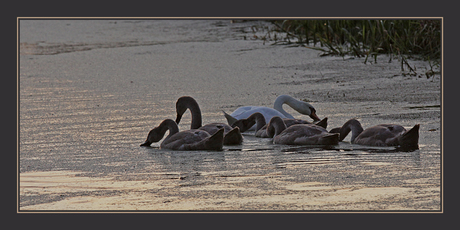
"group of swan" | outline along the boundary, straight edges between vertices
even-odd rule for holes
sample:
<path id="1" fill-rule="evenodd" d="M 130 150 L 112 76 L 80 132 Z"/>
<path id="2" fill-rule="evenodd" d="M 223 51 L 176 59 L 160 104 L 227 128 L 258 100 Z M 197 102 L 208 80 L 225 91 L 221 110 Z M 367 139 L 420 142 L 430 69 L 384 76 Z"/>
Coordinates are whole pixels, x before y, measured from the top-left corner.
<path id="1" fill-rule="evenodd" d="M 320 120 L 316 114 L 316 110 L 313 106 L 306 102 L 298 100 L 290 96 L 286 95 L 279 95 L 275 100 L 274 104 L 274 108 L 270 108 L 261 106 L 246 106 L 240 107 L 233 111 L 230 115 L 224 112 L 224 114 L 229 124 L 232 124 L 236 121 L 240 119 L 247 118 L 251 115 L 257 112 L 263 114 L 266 122 L 267 124 L 273 116 L 278 116 L 281 118 L 286 118 L 295 119 L 292 115 L 286 112 L 282 107 L 283 104 L 287 104 L 295 110 L 302 114 L 310 116 L 315 122 Z M 250 130 L 254 130 L 255 127 L 250 127 L 249 131 Z"/>
<path id="2" fill-rule="evenodd" d="M 164 136 L 166 131 L 169 130 L 169 134 L 160 145 L 160 148 L 176 150 L 222 150 L 224 144 L 227 145 L 234 145 L 241 144 L 243 140 L 242 135 L 238 127 L 233 128 L 226 124 L 222 123 L 212 123 L 202 126 L 202 120 L 201 111 L 196 100 L 188 96 L 183 96 L 178 99 L 176 103 L 176 121 L 169 119 L 164 120 L 159 126 L 150 131 L 145 142 L 140 146 L 150 146 L 152 143 L 160 141 Z M 182 131 L 179 132 L 178 125 L 183 115 L 188 108 L 190 110 L 192 118 L 190 130 Z"/>
<path id="3" fill-rule="evenodd" d="M 398 146 L 414 148 L 418 148 L 419 130 L 419 124 L 408 130 L 399 125 L 391 124 L 383 124 L 364 129 L 356 119 L 349 120 L 343 126 L 327 131 L 327 118 L 319 119 L 313 106 L 306 102 L 295 99 L 287 95 L 281 95 L 275 100 L 274 109 L 260 106 L 248 106 L 240 107 L 230 114 L 224 113 L 228 123 L 212 123 L 202 126 L 201 111 L 196 100 L 188 96 L 180 97 L 176 103 L 176 121 L 169 119 L 164 120 L 160 125 L 149 132 L 147 139 L 141 146 L 149 146 L 153 143 L 161 140 L 164 136 L 166 131 L 169 130 L 169 134 L 160 145 L 160 148 L 178 150 L 221 150 L 224 145 L 238 145 L 242 143 L 243 137 L 241 133 L 254 129 L 256 137 L 273 138 L 273 144 L 300 145 L 336 145 L 352 131 L 351 143 L 372 146 Z M 179 132 L 178 125 L 186 109 L 190 110 L 192 118 L 190 130 Z M 282 109 L 282 104 L 287 104 L 300 113 L 311 117 L 313 122 L 297 119 Z"/>

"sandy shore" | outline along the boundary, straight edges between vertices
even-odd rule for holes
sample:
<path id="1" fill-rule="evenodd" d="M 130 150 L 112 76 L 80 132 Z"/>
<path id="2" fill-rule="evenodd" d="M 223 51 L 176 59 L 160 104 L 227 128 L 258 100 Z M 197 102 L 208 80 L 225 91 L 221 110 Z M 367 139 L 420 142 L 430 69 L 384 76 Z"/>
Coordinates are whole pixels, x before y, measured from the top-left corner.
<path id="1" fill-rule="evenodd" d="M 319 52 L 311 49 L 264 44 L 259 40 L 251 40 L 250 25 L 259 22 L 231 23 L 225 20 L 205 21 L 143 21 L 139 20 L 61 21 L 21 20 L 20 35 L 20 211 L 41 210 L 114 210 L 239 211 L 316 211 L 320 210 L 409 211 L 429 210 L 436 212 L 441 209 L 441 78 L 438 73 L 429 79 L 423 74 L 430 69 L 428 63 L 412 60 L 411 64 L 417 67 L 420 76 L 405 76 L 398 61 L 388 62 L 388 57 L 380 56 L 377 63 L 364 64 L 361 58 L 319 57 Z M 163 120 L 175 116 L 175 101 L 182 95 L 192 95 L 200 104 L 204 123 L 225 122 L 222 110 L 229 112 L 242 105 L 260 105 L 272 107 L 276 96 L 286 94 L 309 101 L 316 109 L 321 118 L 328 117 L 328 128 L 337 127 L 355 116 L 366 127 L 382 123 L 397 123 L 409 128 L 420 123 L 420 149 L 413 152 L 398 152 L 391 148 L 369 148 L 343 143 L 333 149 L 309 148 L 272 145 L 269 140 L 246 135 L 242 146 L 226 147 L 221 152 L 177 152 L 158 149 L 158 143 L 151 148 L 139 147 L 150 129 Z M 187 111 L 179 129 L 189 129 L 190 119 Z M 310 119 L 286 107 L 288 112 L 299 118 Z"/>

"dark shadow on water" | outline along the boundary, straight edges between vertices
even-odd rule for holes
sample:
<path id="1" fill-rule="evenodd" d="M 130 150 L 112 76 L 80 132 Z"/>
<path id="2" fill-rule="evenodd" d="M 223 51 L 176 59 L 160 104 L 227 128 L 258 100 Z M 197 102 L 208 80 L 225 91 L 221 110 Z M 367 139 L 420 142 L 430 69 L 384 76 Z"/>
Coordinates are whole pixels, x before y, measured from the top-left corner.
<path id="1" fill-rule="evenodd" d="M 347 151 L 352 151 L 357 150 L 364 151 L 370 153 L 393 153 L 404 152 L 404 153 L 417 151 L 419 149 L 417 148 L 396 147 L 383 147 L 381 148 L 364 148 L 346 149 L 337 149 L 339 152 L 340 150 Z M 352 155 L 352 153 L 351 153 L 348 155 Z"/>
<path id="2" fill-rule="evenodd" d="M 301 146 L 291 147 L 285 148 L 280 150 L 280 152 L 287 153 L 306 154 L 310 154 L 315 151 L 332 150 L 334 150 L 336 147 L 333 145 L 303 145 Z"/>
<path id="3" fill-rule="evenodd" d="M 341 142 L 340 145 L 336 145 L 331 147 L 329 150 L 334 150 L 344 152 L 349 152 L 351 153 L 346 153 L 346 155 L 357 155 L 352 152 L 354 151 L 363 151 L 369 153 L 387 153 L 408 152 L 413 152 L 419 150 L 419 146 L 400 146 L 382 147 L 366 146 L 351 144 L 347 142 Z"/>
<path id="4" fill-rule="evenodd" d="M 439 108 L 442 106 L 438 105 L 430 105 L 426 106 L 413 106 L 407 107 L 405 108 L 411 109 L 424 110 L 434 108 Z"/>

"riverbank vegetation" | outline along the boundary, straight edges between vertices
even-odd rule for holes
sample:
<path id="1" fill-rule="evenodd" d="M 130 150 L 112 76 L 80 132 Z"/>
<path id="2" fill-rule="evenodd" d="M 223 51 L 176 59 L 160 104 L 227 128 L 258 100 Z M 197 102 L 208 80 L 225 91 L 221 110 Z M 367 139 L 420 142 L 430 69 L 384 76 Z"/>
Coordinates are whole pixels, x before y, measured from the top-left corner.
<path id="1" fill-rule="evenodd" d="M 410 74 L 416 74 L 414 68 L 409 65 L 406 59 L 421 59 L 429 62 L 431 67 L 431 73 L 434 67 L 439 67 L 442 54 L 442 43 L 441 38 L 442 28 L 441 19 L 407 20 L 363 20 L 274 20 L 270 21 L 274 26 L 270 29 L 264 31 L 264 35 L 258 37 L 266 41 L 271 41 L 275 44 L 281 44 L 302 46 L 313 49 L 322 51 L 322 56 L 327 55 L 333 55 L 345 57 L 346 55 L 364 58 L 364 63 L 371 62 L 378 62 L 378 55 L 385 54 L 390 56 L 390 62 L 394 59 L 400 60 L 402 71 L 406 68 Z"/>

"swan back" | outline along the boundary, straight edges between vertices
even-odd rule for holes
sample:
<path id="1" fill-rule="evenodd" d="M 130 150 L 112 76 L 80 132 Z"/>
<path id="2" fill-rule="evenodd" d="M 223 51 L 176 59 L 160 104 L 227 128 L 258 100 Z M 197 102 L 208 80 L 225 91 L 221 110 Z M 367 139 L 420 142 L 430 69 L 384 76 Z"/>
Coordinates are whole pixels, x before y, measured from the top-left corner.
<path id="1" fill-rule="evenodd" d="M 169 134 L 163 141 L 160 145 L 160 148 L 164 149 L 181 150 L 222 150 L 223 142 L 223 138 L 224 128 L 218 130 L 215 134 L 211 135 L 207 132 L 203 130 L 193 129 L 179 132 L 177 125 L 174 121 L 170 119 L 166 119 L 157 127 L 156 127 L 150 131 L 145 142 L 140 146 L 150 146 L 152 143 L 160 141 L 163 138 L 166 131 L 169 130 Z"/>
<path id="2" fill-rule="evenodd" d="M 338 144 L 339 140 L 339 133 L 332 134 L 322 127 L 314 124 L 296 124 L 287 128 L 273 138 L 273 142 L 276 144 L 299 145 L 334 145 Z"/>
<path id="3" fill-rule="evenodd" d="M 166 139 L 161 143 L 160 147 L 164 149 L 181 150 L 222 150 L 223 146 L 224 129 L 223 128 L 218 131 L 215 134 L 211 135 L 205 131 L 201 130 L 188 130 L 180 132 L 172 136 L 168 139 Z"/>

